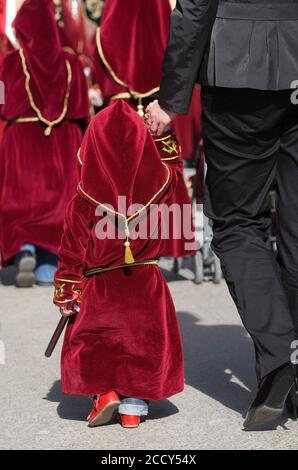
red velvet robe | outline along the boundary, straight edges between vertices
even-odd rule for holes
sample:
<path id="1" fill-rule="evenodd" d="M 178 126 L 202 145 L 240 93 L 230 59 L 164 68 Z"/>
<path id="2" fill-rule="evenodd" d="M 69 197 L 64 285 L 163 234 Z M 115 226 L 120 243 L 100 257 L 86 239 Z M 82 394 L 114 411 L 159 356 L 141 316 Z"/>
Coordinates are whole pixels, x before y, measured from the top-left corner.
<path id="1" fill-rule="evenodd" d="M 48 0 L 37 2 L 26 0 L 15 19 L 15 27 L 25 55 L 30 76 L 30 87 L 35 103 L 47 119 L 53 120 L 61 114 L 66 88 L 66 70 L 65 59 L 69 61 L 72 77 L 67 112 L 62 122 L 53 127 L 50 136 L 44 136 L 45 125 L 40 122 L 15 122 L 16 118 L 36 117 L 36 112 L 32 109 L 25 87 L 25 76 L 22 66 L 19 51 L 14 51 L 6 55 L 0 69 L 0 79 L 4 81 L 6 94 L 5 104 L 0 107 L 1 117 L 7 123 L 0 146 L 0 200 L 2 228 L 1 232 L 0 248 L 4 264 L 16 254 L 24 243 L 31 243 L 57 254 L 62 233 L 63 221 L 67 204 L 75 192 L 79 174 L 76 155 L 83 136 L 81 124 L 87 123 L 89 105 L 86 81 L 77 57 L 61 50 L 52 9 L 53 3 Z"/>
<path id="2" fill-rule="evenodd" d="M 174 305 L 167 285 L 157 265 L 128 266 L 87 277 L 83 274 L 95 267 L 113 267 L 123 265 L 123 239 L 97 239 L 97 224 L 101 222 L 103 216 L 95 215 L 96 201 L 104 201 L 117 207 L 117 196 L 126 195 L 129 207 L 131 202 L 143 204 L 155 194 L 154 203 L 158 205 L 169 202 L 175 189 L 176 180 L 172 170 L 162 163 L 151 138 L 140 117 L 126 105 L 118 103 L 96 116 L 90 125 L 82 145 L 82 179 L 78 191 L 68 208 L 61 246 L 59 253 L 60 261 L 56 279 L 55 303 L 60 306 L 75 295 L 80 295 L 80 312 L 70 320 L 67 327 L 62 352 L 62 388 L 65 393 L 92 395 L 114 390 L 125 396 L 153 400 L 163 399 L 183 390 L 184 384 L 181 340 Z M 135 262 L 159 258 L 164 241 L 158 237 L 130 240 Z M 160 216 L 154 230 L 160 230 Z"/>

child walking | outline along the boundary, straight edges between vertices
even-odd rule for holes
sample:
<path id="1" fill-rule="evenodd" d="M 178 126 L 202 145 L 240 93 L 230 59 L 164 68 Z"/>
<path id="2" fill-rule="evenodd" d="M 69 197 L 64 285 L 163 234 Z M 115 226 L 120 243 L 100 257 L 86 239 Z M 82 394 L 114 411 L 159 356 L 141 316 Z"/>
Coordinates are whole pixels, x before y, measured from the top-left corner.
<path id="1" fill-rule="evenodd" d="M 93 407 L 87 419 L 90 426 L 102 425 L 110 421 L 117 409 L 120 423 L 125 427 L 138 427 L 141 417 L 148 415 L 148 401 L 164 399 L 182 391 L 184 386 L 183 359 L 180 334 L 174 306 L 169 290 L 157 264 L 164 242 L 161 236 L 161 213 L 151 220 L 150 233 L 156 234 L 136 237 L 136 227 L 142 225 L 152 206 L 157 208 L 171 199 L 177 182 L 174 172 L 161 158 L 156 146 L 141 117 L 127 104 L 120 100 L 97 115 L 92 121 L 85 135 L 80 152 L 82 171 L 77 193 L 68 207 L 59 255 L 59 266 L 56 274 L 54 302 L 69 319 L 65 334 L 61 360 L 62 378 L 62 388 L 65 393 L 93 396 Z M 103 236 L 104 229 L 114 227 L 116 236 Z"/>

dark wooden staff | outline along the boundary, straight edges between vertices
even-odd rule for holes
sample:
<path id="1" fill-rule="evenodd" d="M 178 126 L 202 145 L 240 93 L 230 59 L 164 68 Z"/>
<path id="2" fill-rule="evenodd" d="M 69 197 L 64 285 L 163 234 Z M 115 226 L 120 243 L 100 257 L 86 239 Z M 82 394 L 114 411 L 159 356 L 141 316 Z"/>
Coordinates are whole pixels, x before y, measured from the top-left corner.
<path id="1" fill-rule="evenodd" d="M 45 352 L 45 356 L 50 358 L 52 354 L 63 331 L 65 327 L 68 322 L 69 317 L 64 317 L 62 316 L 53 334 Z"/>

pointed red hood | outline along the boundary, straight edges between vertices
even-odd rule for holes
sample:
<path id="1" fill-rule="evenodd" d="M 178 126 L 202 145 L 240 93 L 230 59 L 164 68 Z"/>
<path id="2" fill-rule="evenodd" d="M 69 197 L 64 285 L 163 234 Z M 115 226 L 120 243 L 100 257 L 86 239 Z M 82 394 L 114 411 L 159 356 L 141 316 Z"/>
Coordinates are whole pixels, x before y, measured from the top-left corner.
<path id="1" fill-rule="evenodd" d="M 114 210 L 123 214 L 123 208 L 118 206 L 118 196 L 125 196 L 127 209 L 132 204 L 141 204 L 145 207 L 149 203 L 156 203 L 169 185 L 171 178 L 170 170 L 161 160 L 152 138 L 140 116 L 125 102 L 121 100 L 117 101 L 98 114 L 91 122 L 83 140 L 80 155 L 82 162 L 82 178 L 79 188 L 79 193 L 95 205 L 102 204 L 108 204 L 113 206 Z"/>
<path id="2" fill-rule="evenodd" d="M 169 28 L 171 9 L 170 0 L 106 0 L 100 28 L 97 33 L 97 40 L 98 52 L 102 63 L 108 73 L 108 77 L 103 77 L 100 85 L 105 96 L 113 95 L 113 88 L 109 81 L 114 82 L 115 92 L 124 89 L 128 90 L 136 96 L 150 93 L 159 87 L 162 74 L 162 65 L 164 52 L 166 47 Z"/>
<path id="3" fill-rule="evenodd" d="M 82 5 L 77 4 L 78 10 L 74 16 L 70 8 L 68 0 L 62 0 L 61 4 L 62 8 L 61 21 L 58 21 L 58 29 L 59 35 L 63 48 L 70 48 L 78 55 L 85 55 L 91 62 L 92 51 L 91 42 L 87 36 L 86 31 L 86 19 L 85 19 Z"/>
<path id="4" fill-rule="evenodd" d="M 65 95 L 67 90 L 67 71 L 63 51 L 60 42 L 54 16 L 54 4 L 52 0 L 25 0 L 19 11 L 13 23 L 16 33 L 17 38 L 23 51 L 27 68 L 30 75 L 30 87 L 35 103 L 45 118 L 51 121 L 56 119 L 61 113 L 63 109 Z"/>

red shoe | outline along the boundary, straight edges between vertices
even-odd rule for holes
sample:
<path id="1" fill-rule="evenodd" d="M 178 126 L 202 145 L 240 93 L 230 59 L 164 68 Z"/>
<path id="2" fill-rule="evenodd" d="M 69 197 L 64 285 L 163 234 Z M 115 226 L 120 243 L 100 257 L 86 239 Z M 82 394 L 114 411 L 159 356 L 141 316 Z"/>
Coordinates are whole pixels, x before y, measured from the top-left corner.
<path id="1" fill-rule="evenodd" d="M 88 426 L 93 427 L 103 425 L 111 421 L 116 410 L 117 410 L 120 403 L 120 399 L 118 395 L 114 390 L 109 392 L 101 395 L 98 399 L 94 399 L 93 404 L 94 406 L 87 419 L 89 423 Z"/>
<path id="2" fill-rule="evenodd" d="M 139 426 L 140 422 L 140 416 L 133 416 L 121 414 L 118 414 L 118 418 L 121 425 L 125 428 L 136 428 Z"/>

